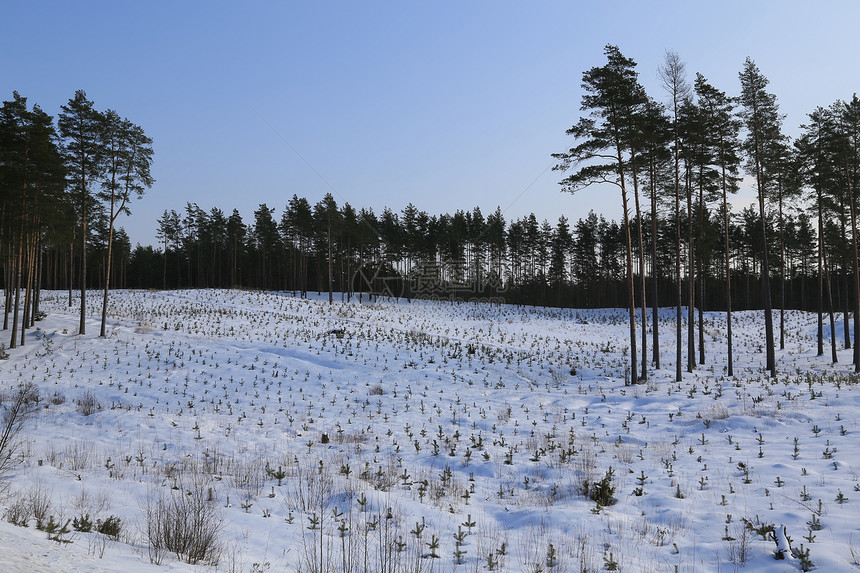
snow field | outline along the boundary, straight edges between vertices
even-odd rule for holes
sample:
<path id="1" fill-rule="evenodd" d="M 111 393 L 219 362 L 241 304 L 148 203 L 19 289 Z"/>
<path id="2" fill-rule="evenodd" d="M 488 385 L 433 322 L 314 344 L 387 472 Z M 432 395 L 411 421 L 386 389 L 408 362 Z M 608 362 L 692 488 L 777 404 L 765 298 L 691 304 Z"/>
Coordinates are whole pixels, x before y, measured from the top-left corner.
<path id="1" fill-rule="evenodd" d="M 28 426 L 0 504 L 6 522 L 14 515 L 29 528 L 0 524 L 0 565 L 65 563 L 80 570 L 347 571 L 732 571 L 742 566 L 751 571 L 848 570 L 860 559 L 858 410 L 860 402 L 849 350 L 840 350 L 840 365 L 815 355 L 814 315 L 787 312 L 786 349 L 777 353 L 780 376 L 771 381 L 763 369 L 761 312 L 735 313 L 736 378 L 725 377 L 724 314 L 705 313 L 707 364 L 674 383 L 674 309 L 660 310 L 663 370 L 651 371 L 647 384 L 624 386 L 629 327 L 623 310 L 566 310 L 423 301 L 338 302 L 330 306 L 326 296 L 304 300 L 283 292 L 205 291 L 117 291 L 111 294 L 109 337 L 75 336 L 77 307 L 67 308 L 67 293 L 45 292 L 41 306 L 49 315 L 1 365 L 3 392 L 30 381 L 40 387 L 40 412 Z M 150 522 L 158 501 L 195 500 L 213 530 L 215 551 L 191 566 L 187 554 L 153 547 Z M 60 523 L 87 515 L 95 521 L 119 516 L 123 527 L 118 539 L 72 530 L 52 542 L 35 525 L 51 516 Z M 613 488 L 610 505 L 599 505 L 589 497 L 602 483 Z M 95 309 L 87 332 L 97 333 Z"/>

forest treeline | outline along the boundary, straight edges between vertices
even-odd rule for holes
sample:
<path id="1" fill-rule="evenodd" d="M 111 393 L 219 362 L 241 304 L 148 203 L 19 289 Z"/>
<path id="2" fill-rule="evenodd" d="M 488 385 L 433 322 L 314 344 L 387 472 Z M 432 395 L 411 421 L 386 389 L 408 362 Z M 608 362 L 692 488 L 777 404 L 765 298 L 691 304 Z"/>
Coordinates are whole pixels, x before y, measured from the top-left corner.
<path id="1" fill-rule="evenodd" d="M 79 288 L 80 334 L 86 333 L 87 289 L 96 283 L 103 290 L 100 335 L 105 336 L 108 299 L 110 284 L 122 283 L 130 248 L 128 236 L 115 226 L 118 216 L 129 211 L 129 203 L 154 183 L 150 173 L 153 155 L 152 141 L 140 127 L 112 110 L 99 111 L 80 89 L 61 109 L 57 122 L 37 105 L 29 106 L 26 98 L 16 92 L 0 107 L 0 258 L 3 264 L 4 311 L 3 330 L 11 330 L 10 349 L 25 343 L 25 331 L 44 315 L 39 309 L 39 295 L 43 286 L 68 288 L 71 307 L 73 284 Z M 98 265 L 87 265 L 97 259 Z"/>
<path id="2" fill-rule="evenodd" d="M 72 289 L 103 288 L 105 308 L 109 288 L 244 288 L 329 293 L 330 299 L 369 295 L 575 307 L 628 307 L 631 333 L 631 380 L 645 379 L 649 366 L 660 366 L 657 322 L 652 323 L 651 356 L 647 352 L 647 307 L 674 307 L 677 313 L 676 376 L 704 361 L 703 310 L 731 310 L 764 308 L 768 369 L 775 374 L 775 336 L 783 347 L 782 320 L 774 327 L 774 309 L 814 310 L 819 316 L 818 354 L 823 354 L 825 316 L 833 329 L 839 312 L 845 320 L 839 343 L 850 348 L 849 315 L 859 320 L 855 193 L 860 167 L 860 101 L 857 96 L 812 109 L 794 141 L 785 136 L 776 97 L 767 91 L 768 80 L 748 58 L 739 74 L 739 96 L 729 96 L 698 73 L 691 81 L 680 58 L 670 51 L 659 71 L 664 91 L 652 98 L 639 83 L 635 63 L 609 44 L 605 64 L 583 72 L 581 116 L 567 132 L 575 140 L 571 148 L 555 154 L 563 191 L 575 192 L 598 183 L 609 200 L 621 199 L 622 221 L 608 220 L 598 213 L 540 221 L 533 215 L 508 220 L 500 208 L 428 215 L 411 203 L 400 211 L 339 204 L 330 193 L 315 204 L 296 194 L 276 208 L 261 203 L 247 222 L 234 207 L 231 212 L 191 204 L 165 211 L 156 223 L 158 244 L 132 246 L 126 233 L 113 225 L 132 199 L 151 186 L 152 143 L 137 126 L 112 111 L 98 112 L 81 90 L 62 108 L 58 122 L 15 92 L 0 113 L 0 249 L 6 298 L 4 328 L 12 329 L 12 346 L 38 316 L 38 289 L 67 289 L 73 305 Z M 728 205 L 744 173 L 757 194 L 755 204 L 733 212 Z M 683 320 L 682 306 L 700 313 Z M 836 361 L 836 336 L 831 337 L 831 358 Z M 728 373 L 732 373 L 730 329 Z"/>

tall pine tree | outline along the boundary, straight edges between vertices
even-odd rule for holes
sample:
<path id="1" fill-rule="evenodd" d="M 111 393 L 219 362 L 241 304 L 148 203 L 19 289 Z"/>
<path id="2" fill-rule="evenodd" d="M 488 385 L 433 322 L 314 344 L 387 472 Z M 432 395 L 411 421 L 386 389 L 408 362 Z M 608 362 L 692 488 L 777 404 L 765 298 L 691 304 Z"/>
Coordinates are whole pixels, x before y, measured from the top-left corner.
<path id="1" fill-rule="evenodd" d="M 552 155 L 560 161 L 553 169 L 564 171 L 577 167 L 576 171 L 561 181 L 562 189 L 572 193 L 596 184 L 607 183 L 617 186 L 621 192 L 625 248 L 627 295 L 630 326 L 630 382 L 637 382 L 637 359 L 635 293 L 628 184 L 627 180 L 631 175 L 631 159 L 633 154 L 634 114 L 647 100 L 644 91 L 639 84 L 634 61 L 623 56 L 617 46 L 607 45 L 604 50 L 607 60 L 606 66 L 593 68 L 583 73 L 582 86 L 586 93 L 582 97 L 581 110 L 589 112 L 587 117 L 583 117 L 566 132 L 580 142 L 566 152 Z"/>
<path id="2" fill-rule="evenodd" d="M 781 128 L 782 118 L 779 113 L 775 95 L 769 93 L 765 90 L 769 82 L 751 59 L 747 58 L 739 75 L 741 84 L 740 102 L 743 107 L 741 115 L 748 133 L 742 145 L 748 157 L 746 168 L 749 174 L 755 176 L 761 229 L 762 285 L 762 303 L 765 315 L 766 365 L 772 376 L 776 376 L 773 319 L 767 231 L 766 202 L 769 188 L 775 183 L 778 166 L 773 159 L 777 156 L 775 150 L 782 140 Z"/>
<path id="3" fill-rule="evenodd" d="M 102 118 L 83 90 L 78 90 L 66 105 L 61 106 L 58 124 L 60 134 L 64 141 L 63 153 L 68 174 L 70 187 L 75 195 L 81 234 L 80 303 L 80 311 L 79 334 L 86 334 L 86 298 L 88 221 L 93 201 L 91 187 L 101 174 L 104 151 L 102 140 Z"/>

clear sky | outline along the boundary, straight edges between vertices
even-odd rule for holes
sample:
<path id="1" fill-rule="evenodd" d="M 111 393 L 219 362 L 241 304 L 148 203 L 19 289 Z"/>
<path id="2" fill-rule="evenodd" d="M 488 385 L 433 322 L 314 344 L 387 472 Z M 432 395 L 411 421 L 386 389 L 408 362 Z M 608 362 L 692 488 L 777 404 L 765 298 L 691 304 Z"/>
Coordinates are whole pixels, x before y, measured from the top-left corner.
<path id="1" fill-rule="evenodd" d="M 578 2 L 473 1 L 368 1 L 196 2 L 190 1 L 100 2 L 6 2 L 0 10 L 0 98 L 7 100 L 14 89 L 55 116 L 77 89 L 84 89 L 99 109 L 111 108 L 139 125 L 155 140 L 154 187 L 131 205 L 132 216 L 119 219 L 134 243 L 155 244 L 156 220 L 166 208 L 182 212 L 187 201 L 229 212 L 238 207 L 247 224 L 261 202 L 275 208 L 277 220 L 294 192 L 314 203 L 331 191 L 339 205 L 400 210 L 410 202 L 431 215 L 479 206 L 486 215 L 500 205 L 508 221 L 531 212 L 554 223 L 562 213 L 574 221 L 592 209 L 617 218 L 620 212 L 616 189 L 589 189 L 574 196 L 560 192 L 550 153 L 566 150 L 573 143 L 563 132 L 579 118 L 581 72 L 604 64 L 603 47 L 610 42 L 637 62 L 641 81 L 653 98 L 666 100 L 655 73 L 667 49 L 679 52 L 692 79 L 697 71 L 732 96 L 739 92 L 738 72 L 749 55 L 768 78 L 786 119 L 786 132 L 794 135 L 809 111 L 860 92 L 860 63 L 856 41 L 860 9 L 858 1 L 600 1 Z"/>

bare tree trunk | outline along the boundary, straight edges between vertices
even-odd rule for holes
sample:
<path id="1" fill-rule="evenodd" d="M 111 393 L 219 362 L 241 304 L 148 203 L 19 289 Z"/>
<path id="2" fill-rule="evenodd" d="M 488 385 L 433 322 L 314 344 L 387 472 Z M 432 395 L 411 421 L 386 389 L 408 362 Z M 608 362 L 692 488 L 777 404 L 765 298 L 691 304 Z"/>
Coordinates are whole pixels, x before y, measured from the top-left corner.
<path id="1" fill-rule="evenodd" d="M 695 268 L 692 215 L 692 186 L 688 174 L 686 184 L 687 206 L 687 226 L 688 254 L 687 267 L 688 271 L 687 292 L 687 348 L 688 352 L 687 361 L 687 369 L 690 374 L 695 370 Z"/>
<path id="2" fill-rule="evenodd" d="M 16 248 L 15 267 L 13 274 L 14 279 L 12 287 L 14 290 L 13 315 L 10 348 L 17 348 L 17 330 L 19 318 L 20 292 L 21 277 L 22 255 L 23 246 L 20 234 Z"/>
<path id="3" fill-rule="evenodd" d="M 636 336 L 635 295 L 635 284 L 633 271 L 632 242 L 631 238 L 628 201 L 623 170 L 623 164 L 621 148 L 617 145 L 616 149 L 623 206 L 623 218 L 625 229 L 626 263 L 628 296 L 628 304 L 630 327 L 630 339 L 631 343 L 630 350 L 631 367 L 630 374 L 630 383 L 634 385 L 637 381 L 637 359 Z"/>
<path id="4" fill-rule="evenodd" d="M 845 169 L 846 173 L 848 192 L 851 227 L 851 245 L 853 280 L 853 298 L 852 302 L 854 318 L 854 345 L 853 360 L 855 367 L 855 372 L 860 372 L 860 345 L 857 341 L 857 337 L 860 332 L 860 271 L 858 271 L 858 254 L 856 217 L 856 213 L 854 200 L 853 185 L 849 165 L 846 163 Z"/>
<path id="5" fill-rule="evenodd" d="M 699 365 L 705 365 L 705 358 L 703 312 L 705 297 L 705 281 L 703 265 L 703 254 L 700 252 L 697 258 L 697 270 L 699 290 L 699 298 L 698 313 L 699 317 L 698 326 L 699 348 Z M 700 179 L 699 192 L 699 230 L 697 234 L 698 244 L 701 252 L 703 241 L 705 217 L 705 207 L 703 189 L 703 185 Z"/>
<path id="6" fill-rule="evenodd" d="M 659 335 L 659 323 L 658 272 L 657 249 L 657 224 L 656 175 L 653 161 L 652 160 L 650 181 L 651 193 L 651 207 L 652 241 L 651 239 L 652 279 L 652 348 L 654 367 L 659 370 L 660 366 Z"/>
<path id="7" fill-rule="evenodd" d="M 12 300 L 13 268 L 14 266 L 13 261 L 12 246 L 10 243 L 9 248 L 10 252 L 6 256 L 6 264 L 4 267 L 4 273 L 5 277 L 4 284 L 4 321 L 3 330 L 8 330 L 9 326 L 9 315 L 12 308 Z"/>
<path id="8" fill-rule="evenodd" d="M 647 307 L 646 288 L 645 265 L 645 250 L 642 231 L 642 219 L 639 200 L 639 190 L 637 169 L 635 159 L 636 150 L 631 150 L 631 166 L 633 178 L 635 207 L 637 224 L 637 228 L 639 251 L 639 271 L 640 275 L 642 328 L 641 337 L 642 335 L 641 380 L 644 383 L 647 379 L 647 365 L 648 361 L 647 350 Z M 634 299 L 634 309 L 635 307 L 635 297 Z"/>
<path id="9" fill-rule="evenodd" d="M 26 268 L 25 266 L 26 274 L 25 291 L 23 312 L 21 324 L 21 346 L 25 345 L 25 335 L 26 329 L 31 325 L 31 313 L 30 311 L 32 287 L 34 261 L 35 257 L 34 240 L 31 236 L 27 241 Z"/>
<path id="10" fill-rule="evenodd" d="M 780 339 L 779 346 L 780 350 L 784 350 L 785 346 L 785 326 L 784 322 L 785 318 L 785 264 L 786 254 L 784 232 L 783 201 L 783 193 L 781 175 L 778 184 L 778 207 L 779 229 L 781 254 L 780 269 Z"/>
<path id="11" fill-rule="evenodd" d="M 80 313 L 79 334 L 83 336 L 86 332 L 86 289 L 87 267 L 87 255 L 86 251 L 87 243 L 87 210 L 86 197 L 83 198 L 82 217 L 81 257 L 80 274 Z"/>
<path id="12" fill-rule="evenodd" d="M 836 330 L 834 314 L 834 306 L 832 298 L 832 284 L 826 251 L 823 251 L 823 256 L 824 274 L 826 278 L 828 310 L 830 326 L 831 342 L 832 363 L 837 363 L 838 361 L 836 341 Z"/>
<path id="13" fill-rule="evenodd" d="M 328 229 L 328 285 L 329 305 L 333 304 L 333 268 L 332 255 L 331 232 L 331 216 L 329 212 Z"/>
<path id="14" fill-rule="evenodd" d="M 33 308 L 33 314 L 34 322 L 38 318 L 40 311 L 42 276 L 43 252 L 41 236 L 37 236 L 36 255 L 36 275 Z"/>
<path id="15" fill-rule="evenodd" d="M 70 309 L 73 304 L 73 293 L 74 271 L 74 229 L 72 241 L 69 244 L 68 274 L 67 284 L 68 292 L 68 301 L 67 305 Z"/>
<path id="16" fill-rule="evenodd" d="M 727 198 L 727 183 L 725 163 L 723 163 L 722 168 L 723 206 L 723 219 L 725 235 L 724 239 L 725 259 L 726 303 L 726 320 L 727 324 L 726 328 L 727 338 L 727 375 L 730 377 L 734 376 L 733 371 L 733 351 L 732 328 L 732 307 L 731 284 L 731 258 L 729 233 L 730 229 L 729 224 L 729 218 Z"/>
<path id="17" fill-rule="evenodd" d="M 102 338 L 106 338 L 106 319 L 111 275 L 112 259 L 112 246 L 115 220 L 118 213 L 121 211 L 122 207 L 115 212 L 115 202 L 113 192 L 111 195 L 110 208 L 111 216 L 109 226 L 109 230 L 107 250 L 107 258 L 105 266 L 104 288 L 102 306 L 100 336 Z"/>

